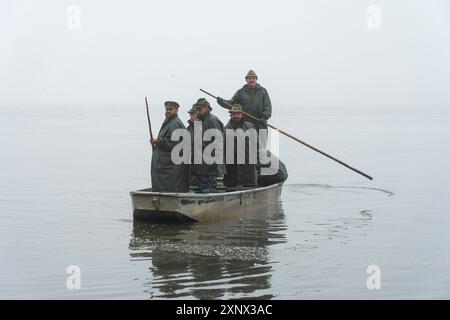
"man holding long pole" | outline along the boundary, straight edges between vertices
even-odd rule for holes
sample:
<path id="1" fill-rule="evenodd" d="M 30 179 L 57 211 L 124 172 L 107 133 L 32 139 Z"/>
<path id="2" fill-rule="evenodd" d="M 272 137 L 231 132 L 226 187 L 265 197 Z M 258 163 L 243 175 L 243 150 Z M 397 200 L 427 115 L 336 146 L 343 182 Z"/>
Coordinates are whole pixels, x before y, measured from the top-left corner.
<path id="1" fill-rule="evenodd" d="M 274 126 L 266 122 L 266 125 L 272 129 L 277 131 L 282 134 L 292 139 L 321 154 L 338 163 L 359 174 L 365 177 L 370 180 L 374 179 L 369 175 L 355 168 L 340 160 L 321 150 L 305 142 L 281 129 Z M 259 119 L 251 114 L 244 111 L 242 113 L 248 118 L 255 121 L 259 121 Z M 223 105 L 224 103 L 224 108 L 231 109 L 233 106 L 227 101 L 222 99 Z M 204 93 L 218 100 L 218 98 L 212 94 L 202 89 L 199 90 Z"/>
<path id="2" fill-rule="evenodd" d="M 250 70 L 245 77 L 246 83 L 243 87 L 236 92 L 230 101 L 227 101 L 219 97 L 217 99 L 217 103 L 223 107 L 228 108 L 226 101 L 227 102 L 232 105 L 237 104 L 241 105 L 244 112 L 252 115 L 258 119 L 244 117 L 245 121 L 253 123 L 256 129 L 267 129 L 267 120 L 271 117 L 272 111 L 272 105 L 267 90 L 258 83 L 257 82 L 258 78 L 256 73 L 252 70 Z"/>
<path id="3" fill-rule="evenodd" d="M 168 100 L 165 104 L 165 119 L 163 124 L 156 139 L 152 138 L 149 140 L 153 147 L 151 174 L 152 186 L 152 192 L 187 192 L 189 189 L 189 167 L 185 164 L 174 164 L 171 158 L 171 153 L 173 148 L 179 142 L 171 140 L 172 132 L 178 129 L 186 129 L 182 122 L 178 117 L 179 103 Z"/>

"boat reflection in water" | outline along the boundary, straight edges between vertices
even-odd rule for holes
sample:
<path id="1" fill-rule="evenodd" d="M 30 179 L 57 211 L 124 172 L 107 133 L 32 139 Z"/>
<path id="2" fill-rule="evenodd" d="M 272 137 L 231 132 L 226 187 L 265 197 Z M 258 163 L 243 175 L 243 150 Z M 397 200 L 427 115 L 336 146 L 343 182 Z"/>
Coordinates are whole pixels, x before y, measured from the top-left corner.
<path id="1" fill-rule="evenodd" d="M 144 260 L 152 262 L 149 266 L 150 275 L 144 282 L 144 287 L 150 298 L 188 298 L 209 299 L 248 298 L 269 299 L 273 297 L 270 291 L 270 281 L 273 270 L 272 265 L 278 262 L 271 260 L 271 246 L 286 242 L 284 214 L 280 200 L 273 204 L 256 212 L 249 213 L 240 219 L 225 220 L 213 223 L 179 224 L 174 225 L 152 224 L 135 221 L 130 246 L 132 261 Z"/>

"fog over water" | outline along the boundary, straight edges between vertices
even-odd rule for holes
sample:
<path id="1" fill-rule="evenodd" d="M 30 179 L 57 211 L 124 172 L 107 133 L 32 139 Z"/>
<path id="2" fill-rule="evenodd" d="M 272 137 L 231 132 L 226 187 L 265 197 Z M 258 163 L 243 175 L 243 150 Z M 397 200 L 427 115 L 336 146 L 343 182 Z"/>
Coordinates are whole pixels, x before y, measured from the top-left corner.
<path id="1" fill-rule="evenodd" d="M 117 105 L 126 108 L 141 106 L 143 96 L 149 96 L 155 106 L 170 98 L 187 107 L 200 95 L 199 88 L 203 87 L 228 98 L 243 84 L 243 78 L 248 69 L 253 69 L 259 74 L 261 84 L 269 89 L 276 114 L 315 112 L 324 108 L 336 111 L 344 107 L 351 107 L 363 113 L 379 111 L 388 112 L 447 107 L 449 100 L 447 85 L 450 79 L 450 27 L 449 23 L 450 5 L 447 1 L 312 1 L 232 1 L 212 3 L 208 1 L 47 1 L 5 0 L 0 5 L 0 32 L 2 40 L 0 55 L 0 105 L 55 106 L 78 106 Z M 367 24 L 369 5 L 378 5 L 380 12 L 381 24 L 379 30 L 368 29 Z M 66 10 L 76 4 L 80 11 L 80 29 L 70 29 L 66 27 L 70 17 Z"/>
<path id="2" fill-rule="evenodd" d="M 450 91 L 450 4 L 446 1 L 231 1 L 214 3 L 206 1 L 3 1 L 0 7 L 0 298 L 138 298 L 278 298 L 449 298 L 450 154 L 448 143 L 450 136 Z M 268 89 L 274 107 L 271 123 L 374 176 L 372 182 L 281 135 L 278 151 L 290 174 L 279 202 L 266 209 L 238 219 L 216 223 L 174 226 L 133 223 L 129 191 L 150 186 L 150 151 L 143 96 L 149 96 L 153 126 L 156 132 L 163 121 L 163 101 L 172 99 L 181 103 L 180 116 L 186 122 L 188 109 L 201 95 L 199 87 L 228 99 L 244 84 L 244 76 L 249 69 L 257 71 L 260 83 Z M 66 267 L 78 264 L 82 273 L 82 290 L 67 290 Z M 367 269 L 371 265 L 380 266 L 381 290 L 367 290 Z M 368 6 L 376 4 L 381 16 L 380 30 L 367 28 Z M 74 5 L 80 10 L 80 29 L 66 27 Z M 214 112 L 225 122 L 229 115 L 211 99 Z"/>

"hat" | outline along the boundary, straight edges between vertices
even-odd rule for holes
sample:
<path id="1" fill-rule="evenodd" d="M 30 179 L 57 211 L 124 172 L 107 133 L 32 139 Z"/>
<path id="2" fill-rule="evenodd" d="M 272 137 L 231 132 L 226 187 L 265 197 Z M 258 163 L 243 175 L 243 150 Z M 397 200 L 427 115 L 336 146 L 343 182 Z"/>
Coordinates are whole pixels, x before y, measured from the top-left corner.
<path id="1" fill-rule="evenodd" d="M 164 104 L 166 108 L 177 108 L 177 109 L 179 108 L 179 104 L 177 102 L 171 101 L 166 101 Z"/>
<path id="2" fill-rule="evenodd" d="M 238 104 L 234 104 L 236 105 L 233 105 L 231 109 L 230 108 L 229 113 L 241 113 L 243 112 L 242 107 L 242 106 Z"/>
<path id="3" fill-rule="evenodd" d="M 197 109 L 195 103 L 190 110 L 188 112 L 189 114 L 193 114 L 197 113 Z"/>
<path id="4" fill-rule="evenodd" d="M 195 104 L 194 105 L 196 108 L 204 106 L 208 106 L 208 107 L 211 111 L 212 109 L 208 101 L 204 98 L 199 98 Z"/>
<path id="5" fill-rule="evenodd" d="M 254 77 L 258 78 L 256 74 L 253 70 L 249 70 L 249 71 L 245 77 L 246 78 L 250 77 Z"/>

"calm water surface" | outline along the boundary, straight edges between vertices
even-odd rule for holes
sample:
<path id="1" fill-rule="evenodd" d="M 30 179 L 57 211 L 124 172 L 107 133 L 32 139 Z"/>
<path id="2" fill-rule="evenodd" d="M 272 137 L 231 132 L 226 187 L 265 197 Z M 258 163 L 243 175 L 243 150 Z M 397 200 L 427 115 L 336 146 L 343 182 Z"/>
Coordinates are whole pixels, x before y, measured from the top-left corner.
<path id="1" fill-rule="evenodd" d="M 274 118 L 273 123 L 367 172 L 376 178 L 371 182 L 286 138 L 280 138 L 280 156 L 287 166 L 290 175 L 279 202 L 265 209 L 237 219 L 205 224 L 162 225 L 133 222 L 129 191 L 149 186 L 150 149 L 147 142 L 146 120 L 141 109 L 130 110 L 125 108 L 95 110 L 68 108 L 1 108 L 0 116 L 0 298 L 78 299 L 247 298 L 275 299 L 354 298 L 450 298 L 450 148 L 450 116 L 446 114 L 418 114 L 314 116 Z M 366 285 L 368 265 L 378 265 L 381 271 L 381 290 L 368 290 Z M 81 268 L 81 290 L 68 290 L 66 269 L 71 264 Z M 154 118 L 154 127 L 159 127 L 162 119 Z"/>

